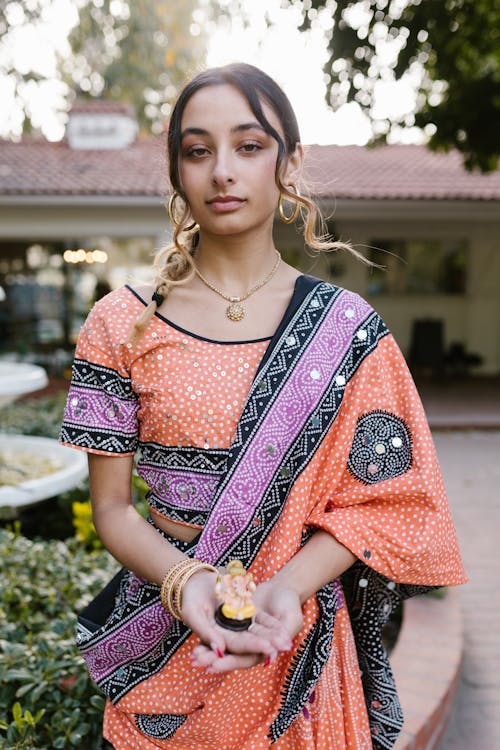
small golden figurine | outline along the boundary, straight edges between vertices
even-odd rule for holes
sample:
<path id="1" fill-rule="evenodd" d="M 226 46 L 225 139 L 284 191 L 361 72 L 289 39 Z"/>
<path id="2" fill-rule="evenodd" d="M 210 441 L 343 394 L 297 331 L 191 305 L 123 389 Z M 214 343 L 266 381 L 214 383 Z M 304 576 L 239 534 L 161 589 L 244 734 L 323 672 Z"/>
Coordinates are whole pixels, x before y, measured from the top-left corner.
<path id="1" fill-rule="evenodd" d="M 226 567 L 226 573 L 218 575 L 215 588 L 216 598 L 222 602 L 216 611 L 215 618 L 218 624 L 225 628 L 238 631 L 248 629 L 255 613 L 255 607 L 252 601 L 252 595 L 256 588 L 252 573 L 248 573 L 239 560 L 231 560 Z"/>

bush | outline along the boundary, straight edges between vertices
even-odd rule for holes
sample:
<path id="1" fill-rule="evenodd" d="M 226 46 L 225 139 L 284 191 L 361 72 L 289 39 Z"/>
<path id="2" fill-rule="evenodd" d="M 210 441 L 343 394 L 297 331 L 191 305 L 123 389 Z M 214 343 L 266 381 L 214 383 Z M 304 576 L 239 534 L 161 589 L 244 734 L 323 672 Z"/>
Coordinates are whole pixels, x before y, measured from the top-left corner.
<path id="1" fill-rule="evenodd" d="M 117 563 L 103 550 L 86 552 L 78 540 L 58 541 L 32 541 L 12 530 L 0 529 L 0 718 L 0 746 L 15 750 L 41 748 L 100 750 L 105 747 L 101 734 L 104 699 L 91 681 L 74 643 L 77 613 L 116 571 Z"/>
<path id="2" fill-rule="evenodd" d="M 2 432 L 48 437 L 57 439 L 61 424 L 67 396 L 67 392 L 61 392 L 53 395 L 22 400 L 2 407 Z"/>

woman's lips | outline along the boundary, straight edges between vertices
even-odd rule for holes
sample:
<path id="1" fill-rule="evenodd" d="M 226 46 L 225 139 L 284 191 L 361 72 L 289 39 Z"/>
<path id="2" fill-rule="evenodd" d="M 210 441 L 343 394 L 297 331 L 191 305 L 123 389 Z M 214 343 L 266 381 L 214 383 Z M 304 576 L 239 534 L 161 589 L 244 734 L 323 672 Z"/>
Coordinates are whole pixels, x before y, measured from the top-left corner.
<path id="1" fill-rule="evenodd" d="M 243 205 L 245 201 L 235 196 L 218 196 L 208 202 L 209 206 L 217 213 L 223 213 L 235 211 Z"/>

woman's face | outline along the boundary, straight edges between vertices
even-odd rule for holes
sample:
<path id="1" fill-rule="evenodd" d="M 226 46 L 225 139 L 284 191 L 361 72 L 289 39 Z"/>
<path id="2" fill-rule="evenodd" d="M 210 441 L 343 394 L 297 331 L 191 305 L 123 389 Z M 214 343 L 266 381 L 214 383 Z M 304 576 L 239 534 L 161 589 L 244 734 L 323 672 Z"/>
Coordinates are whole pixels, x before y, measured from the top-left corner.
<path id="1" fill-rule="evenodd" d="M 199 224 L 201 232 L 219 235 L 240 234 L 267 224 L 271 227 L 279 196 L 275 180 L 278 145 L 274 138 L 265 132 L 257 120 L 244 96 L 233 85 L 224 85 L 202 87 L 187 102 L 181 119 L 181 145 L 179 161 L 180 180 L 194 219 Z M 284 137 L 279 119 L 270 106 L 262 102 L 264 114 L 272 126 Z M 291 158 L 283 181 L 290 185 L 299 176 L 292 173 L 296 162 Z"/>

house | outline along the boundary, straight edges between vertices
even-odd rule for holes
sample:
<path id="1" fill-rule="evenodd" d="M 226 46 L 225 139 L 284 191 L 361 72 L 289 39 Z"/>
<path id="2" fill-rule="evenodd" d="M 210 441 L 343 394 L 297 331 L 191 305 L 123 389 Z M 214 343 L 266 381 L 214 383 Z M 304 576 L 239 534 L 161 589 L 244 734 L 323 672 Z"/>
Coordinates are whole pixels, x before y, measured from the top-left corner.
<path id="1" fill-rule="evenodd" d="M 311 145 L 307 149 L 305 177 L 310 190 L 327 217 L 329 231 L 342 240 L 350 240 L 373 264 L 368 266 L 344 252 L 315 256 L 305 250 L 299 232 L 276 219 L 276 242 L 286 259 L 305 271 L 360 292 L 381 313 L 414 366 L 440 371 L 444 367 L 481 375 L 500 375 L 500 171 L 488 176 L 464 171 L 459 153 L 436 154 L 418 145 L 390 145 L 377 148 Z M 133 114 L 126 105 L 109 102 L 78 103 L 71 111 L 65 140 L 55 143 L 29 138 L 16 142 L 0 141 L 0 296 L 0 352 L 38 351 L 41 356 L 61 347 L 70 348 L 91 302 L 108 285 L 150 280 L 153 252 L 168 243 L 170 231 L 166 206 L 168 195 L 164 138 L 138 136 Z"/>

